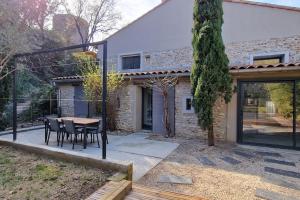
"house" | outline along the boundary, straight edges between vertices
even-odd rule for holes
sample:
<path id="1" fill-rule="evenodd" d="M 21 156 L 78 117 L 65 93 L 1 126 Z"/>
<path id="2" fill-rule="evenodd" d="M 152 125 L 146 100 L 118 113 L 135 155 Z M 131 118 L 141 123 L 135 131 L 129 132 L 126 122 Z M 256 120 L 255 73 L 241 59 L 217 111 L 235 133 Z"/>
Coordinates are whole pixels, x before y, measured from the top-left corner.
<path id="1" fill-rule="evenodd" d="M 269 4 L 238 0 L 223 0 L 224 15 L 223 38 L 228 56 L 230 60 L 230 72 L 234 80 L 234 86 L 235 92 L 231 101 L 227 106 L 221 99 L 215 106 L 215 132 L 218 139 L 245 144 L 250 144 L 289 148 L 300 148 L 300 77 L 300 9 Z M 120 107 L 118 108 L 117 125 L 119 129 L 130 131 L 138 131 L 146 128 L 162 135 L 165 131 L 162 124 L 162 98 L 161 94 L 146 88 L 141 87 L 140 83 L 150 76 L 162 76 L 166 74 L 172 74 L 179 77 L 178 83 L 169 94 L 170 114 L 172 129 L 178 136 L 190 137 L 197 136 L 206 137 L 206 132 L 201 130 L 197 123 L 197 118 L 191 105 L 190 70 L 193 62 L 192 53 L 192 46 L 193 6 L 194 0 L 165 0 L 159 5 L 132 23 L 107 38 L 108 46 L 109 67 L 116 69 L 125 75 L 127 82 L 119 94 Z M 81 77 L 63 77 L 55 79 L 60 92 L 60 98 L 83 98 L 82 88 L 80 85 Z M 75 99 L 74 104 L 61 105 L 63 114 L 68 115 L 80 114 L 81 110 Z"/>

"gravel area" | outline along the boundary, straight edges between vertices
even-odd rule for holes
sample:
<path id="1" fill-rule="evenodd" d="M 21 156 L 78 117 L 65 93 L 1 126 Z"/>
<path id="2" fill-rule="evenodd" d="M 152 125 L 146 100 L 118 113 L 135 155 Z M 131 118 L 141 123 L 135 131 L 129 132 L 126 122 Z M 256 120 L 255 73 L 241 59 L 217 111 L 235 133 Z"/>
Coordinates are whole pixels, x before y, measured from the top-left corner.
<path id="1" fill-rule="evenodd" d="M 207 199 L 226 199 L 235 200 L 260 199 L 255 196 L 256 189 L 264 189 L 270 191 L 295 197 L 300 197 L 300 191 L 295 190 L 265 182 L 262 177 L 268 176 L 272 178 L 278 178 L 294 184 L 300 184 L 300 179 L 293 178 L 269 174 L 264 171 L 264 167 L 269 166 L 271 167 L 300 172 L 299 153 L 293 153 L 293 151 L 288 151 L 282 150 L 283 159 L 291 161 L 296 163 L 296 167 L 291 167 L 264 162 L 264 157 L 254 152 L 261 148 L 250 149 L 245 149 L 232 144 L 217 143 L 216 147 L 208 147 L 205 141 L 198 138 L 194 139 L 174 138 L 165 138 L 158 136 L 150 136 L 149 139 L 164 141 L 175 142 L 181 144 L 177 149 L 158 165 L 137 182 L 140 184 L 151 187 L 155 187 L 166 190 L 176 192 L 203 197 Z M 165 183 L 158 183 L 160 175 L 171 175 L 187 177 L 191 177 L 193 181 L 193 185 L 185 185 Z M 255 155 L 253 158 L 248 158 L 232 153 L 236 150 L 238 150 Z M 205 157 L 217 165 L 215 166 L 209 166 L 205 165 L 201 162 L 201 158 Z M 225 157 L 229 157 L 242 162 L 234 165 L 221 159 Z"/>
<path id="2" fill-rule="evenodd" d="M 105 184 L 108 177 L 112 175 L 113 171 L 105 171 L 98 169 L 86 167 L 44 158 L 40 156 L 19 151 L 9 147 L 4 147 L 0 146 L 0 199 L 8 200 L 33 199 L 50 199 L 79 200 L 84 199 L 100 188 L 101 186 Z"/>

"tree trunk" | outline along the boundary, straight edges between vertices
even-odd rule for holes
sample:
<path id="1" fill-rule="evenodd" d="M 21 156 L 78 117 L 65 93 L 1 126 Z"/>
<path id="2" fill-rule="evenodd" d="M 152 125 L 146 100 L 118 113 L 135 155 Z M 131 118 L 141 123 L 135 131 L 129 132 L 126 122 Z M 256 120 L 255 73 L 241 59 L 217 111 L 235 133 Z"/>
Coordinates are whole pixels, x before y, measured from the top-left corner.
<path id="1" fill-rule="evenodd" d="M 168 104 L 168 94 L 167 92 L 163 92 L 164 109 L 164 123 L 167 133 L 166 133 L 167 135 L 165 136 L 170 137 L 171 135 L 171 131 L 169 119 Z"/>
<path id="2" fill-rule="evenodd" d="M 214 134 L 213 125 L 211 125 L 208 129 L 208 146 L 214 146 L 215 144 L 214 138 Z"/>

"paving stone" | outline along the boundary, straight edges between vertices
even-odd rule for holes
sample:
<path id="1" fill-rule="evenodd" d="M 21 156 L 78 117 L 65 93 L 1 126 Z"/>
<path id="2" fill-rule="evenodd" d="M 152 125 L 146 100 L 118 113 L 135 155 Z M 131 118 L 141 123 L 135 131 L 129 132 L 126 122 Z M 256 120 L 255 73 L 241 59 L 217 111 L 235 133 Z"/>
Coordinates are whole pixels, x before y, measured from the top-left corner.
<path id="1" fill-rule="evenodd" d="M 272 152 L 266 152 L 256 151 L 255 153 L 262 156 L 278 157 L 282 157 L 281 154 Z"/>
<path id="2" fill-rule="evenodd" d="M 168 175 L 163 175 L 159 177 L 159 181 L 157 182 L 161 183 L 164 183 L 179 184 L 192 185 L 193 184 L 192 179 L 193 178 L 185 177 L 178 176 Z"/>
<path id="3" fill-rule="evenodd" d="M 216 166 L 216 164 L 212 161 L 206 157 L 202 156 L 203 157 L 199 157 L 198 159 L 203 165 L 212 166 Z"/>
<path id="4" fill-rule="evenodd" d="M 241 151 L 237 150 L 234 150 L 233 153 L 235 154 L 243 157 L 249 159 L 255 158 L 255 155 Z"/>
<path id="5" fill-rule="evenodd" d="M 242 163 L 242 162 L 231 157 L 227 156 L 220 158 L 222 160 L 232 165 L 236 165 Z"/>
<path id="6" fill-rule="evenodd" d="M 284 165 L 291 166 L 296 166 L 296 164 L 292 162 L 282 161 L 282 160 L 268 159 L 264 159 L 264 163 L 265 162 L 271 163 Z"/>
<path id="7" fill-rule="evenodd" d="M 272 176 L 265 175 L 260 179 L 264 182 L 266 182 L 276 185 L 287 188 L 291 189 L 298 190 L 300 191 L 300 184 L 291 182 L 286 180 L 283 180 L 281 177 L 279 178 Z"/>
<path id="8" fill-rule="evenodd" d="M 267 200 L 299 200 L 299 199 L 294 197 L 288 196 L 278 193 L 262 189 L 257 189 L 256 192 L 255 196 L 259 198 L 261 198 Z"/>
<path id="9" fill-rule="evenodd" d="M 266 173 L 267 172 L 280 175 L 289 177 L 296 178 L 300 179 L 300 173 L 295 172 L 291 171 L 284 170 L 280 169 L 277 169 L 269 167 L 265 167 L 264 169 Z"/>

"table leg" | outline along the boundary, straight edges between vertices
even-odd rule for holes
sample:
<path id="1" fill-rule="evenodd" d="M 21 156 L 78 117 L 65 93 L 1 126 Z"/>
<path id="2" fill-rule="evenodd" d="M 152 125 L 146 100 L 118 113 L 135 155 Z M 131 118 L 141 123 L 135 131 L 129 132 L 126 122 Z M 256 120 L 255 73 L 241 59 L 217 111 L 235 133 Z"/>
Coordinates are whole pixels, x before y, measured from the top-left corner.
<path id="1" fill-rule="evenodd" d="M 48 132 L 47 134 L 48 131 L 47 122 L 45 122 L 45 144 L 47 141 Z"/>
<path id="2" fill-rule="evenodd" d="M 85 125 L 84 127 L 84 149 L 86 149 L 87 145 L 87 130 Z"/>

